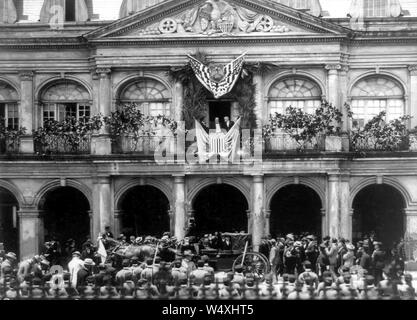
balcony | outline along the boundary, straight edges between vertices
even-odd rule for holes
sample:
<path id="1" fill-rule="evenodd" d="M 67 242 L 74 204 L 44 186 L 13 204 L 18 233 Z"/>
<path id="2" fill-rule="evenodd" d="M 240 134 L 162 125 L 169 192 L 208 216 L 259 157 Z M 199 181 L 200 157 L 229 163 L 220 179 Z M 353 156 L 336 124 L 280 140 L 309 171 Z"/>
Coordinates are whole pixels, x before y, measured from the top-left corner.
<path id="1" fill-rule="evenodd" d="M 158 149 L 161 143 L 165 143 L 165 152 L 172 154 L 176 154 L 176 145 L 175 138 L 163 136 L 143 135 L 136 137 L 131 135 L 127 136 L 122 136 L 117 138 L 112 144 L 112 154 L 126 154 L 148 156 L 153 156 Z"/>
<path id="2" fill-rule="evenodd" d="M 87 154 L 87 155 L 91 153 L 91 136 L 79 138 L 74 135 L 48 135 L 43 137 L 42 141 L 35 141 L 35 153 L 39 155 L 80 155 Z"/>
<path id="3" fill-rule="evenodd" d="M 315 138 L 310 142 L 298 142 L 289 135 L 284 133 L 276 133 L 268 138 L 264 138 L 264 151 L 266 154 L 282 152 L 308 151 L 315 151 L 320 152 L 325 150 L 326 145 L 325 136 L 320 136 Z"/>

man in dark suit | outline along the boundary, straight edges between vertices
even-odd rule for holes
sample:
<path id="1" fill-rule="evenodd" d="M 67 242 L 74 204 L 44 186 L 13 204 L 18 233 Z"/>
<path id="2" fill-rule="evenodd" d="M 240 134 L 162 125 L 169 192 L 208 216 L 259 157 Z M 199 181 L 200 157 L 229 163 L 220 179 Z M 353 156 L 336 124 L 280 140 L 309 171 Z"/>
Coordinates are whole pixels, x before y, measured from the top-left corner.
<path id="1" fill-rule="evenodd" d="M 224 119 L 223 128 L 221 129 L 225 129 L 227 132 L 231 130 L 230 129 L 234 126 L 235 122 L 231 121 L 229 117 L 228 116 L 224 117 Z"/>

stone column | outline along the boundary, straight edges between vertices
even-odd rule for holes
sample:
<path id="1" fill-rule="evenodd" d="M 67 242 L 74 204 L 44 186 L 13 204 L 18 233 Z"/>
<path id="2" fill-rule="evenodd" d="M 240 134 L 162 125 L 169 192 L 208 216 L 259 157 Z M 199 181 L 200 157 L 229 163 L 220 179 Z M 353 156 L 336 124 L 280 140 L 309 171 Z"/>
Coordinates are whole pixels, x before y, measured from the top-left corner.
<path id="1" fill-rule="evenodd" d="M 350 188 L 350 178 L 348 175 L 344 175 L 341 177 L 339 193 L 340 201 L 340 234 L 343 238 L 347 239 L 352 240 L 352 218 L 351 211 L 349 206 Z"/>
<path id="2" fill-rule="evenodd" d="M 120 210 L 115 210 L 114 213 L 114 232 L 115 236 L 121 235 L 123 227 L 122 220 L 124 212 Z"/>
<path id="3" fill-rule="evenodd" d="M 347 103 L 348 97 L 348 73 L 349 69 L 348 66 L 343 66 L 340 72 L 340 100 L 339 98 L 340 110 L 342 111 L 343 115 L 342 122 L 343 120 L 342 126 L 342 130 L 343 132 L 347 132 L 350 128 L 350 123 L 348 115 L 348 113 L 345 107 L 345 103 Z"/>
<path id="4" fill-rule="evenodd" d="M 271 210 L 266 210 L 264 211 L 265 215 L 265 224 L 264 228 L 265 232 L 265 235 L 270 235 L 270 222 Z"/>
<path id="5" fill-rule="evenodd" d="M 322 237 L 328 236 L 329 229 L 328 228 L 327 217 L 326 210 L 327 209 L 323 208 L 319 211 L 321 211 L 322 223 Z"/>
<path id="6" fill-rule="evenodd" d="M 261 240 L 264 235 L 264 228 L 265 224 L 264 213 L 264 179 L 263 175 L 257 175 L 253 177 L 252 195 L 253 194 L 252 212 L 253 226 L 252 241 L 254 250 L 258 252 Z"/>
<path id="7" fill-rule="evenodd" d="M 183 85 L 181 81 L 176 81 L 174 86 L 175 90 L 174 92 L 175 96 L 174 104 L 174 108 L 173 113 L 174 111 L 173 117 L 175 121 L 183 121 L 182 117 L 184 105 L 183 90 L 184 90 Z"/>
<path id="8" fill-rule="evenodd" d="M 414 207 L 405 209 L 405 230 L 406 230 L 404 238 L 405 240 L 405 251 L 407 260 L 413 260 L 417 259 L 417 207 Z"/>
<path id="9" fill-rule="evenodd" d="M 333 104 L 332 105 L 340 108 L 340 104 L 339 79 L 339 71 L 342 68 L 340 64 L 334 64 L 330 65 L 326 65 L 326 70 L 328 70 L 328 97 L 329 103 Z"/>
<path id="10" fill-rule="evenodd" d="M 411 128 L 413 128 L 417 126 L 417 65 L 411 65 L 413 66 L 409 66 L 410 78 L 410 91 L 409 89 L 410 95 L 410 99 L 411 111 L 410 115 L 414 118 L 411 119 Z"/>
<path id="11" fill-rule="evenodd" d="M 256 106 L 255 110 L 256 118 L 257 128 L 262 128 L 262 125 L 264 117 L 263 112 L 264 107 L 263 100 L 264 102 L 263 95 L 263 91 L 262 91 L 264 87 L 263 84 L 263 78 L 261 74 L 257 73 L 253 75 L 253 82 L 256 87 L 256 91 L 255 98 Z"/>
<path id="12" fill-rule="evenodd" d="M 186 220 L 186 214 L 185 201 L 186 203 L 185 194 L 185 176 L 174 176 L 174 200 L 175 222 L 175 226 L 174 235 L 179 239 L 177 240 L 182 240 L 185 236 L 185 229 L 187 221 Z"/>
<path id="13" fill-rule="evenodd" d="M 20 126 L 26 128 L 26 136 L 21 137 L 20 144 L 20 152 L 27 154 L 34 154 L 34 143 L 32 133 L 33 128 L 34 130 L 34 115 L 35 111 L 33 107 L 34 103 L 33 80 L 34 73 L 31 71 L 25 71 L 20 73 L 21 97 L 19 112 L 20 122 Z"/>
<path id="14" fill-rule="evenodd" d="M 333 238 L 338 238 L 340 234 L 340 224 L 339 213 L 339 175 L 334 174 L 330 174 L 328 182 L 328 208 L 327 210 L 328 216 L 329 236 Z"/>
<path id="15" fill-rule="evenodd" d="M 93 238 L 96 239 L 99 233 L 104 231 L 106 226 L 110 226 L 113 233 L 118 236 L 115 232 L 115 227 L 112 215 L 112 202 L 111 183 L 111 179 L 108 177 L 100 177 L 94 182 L 93 193 L 93 225 L 94 227 Z"/>
<path id="16" fill-rule="evenodd" d="M 23 207 L 18 211 L 19 217 L 19 234 L 20 256 L 20 260 L 24 260 L 34 256 L 40 253 L 42 242 L 44 241 L 43 236 L 43 227 L 41 215 L 38 209 L 34 207 Z"/>
<path id="17" fill-rule="evenodd" d="M 111 113 L 111 98 L 112 94 L 111 81 L 111 69 L 107 68 L 98 68 L 96 71 L 100 78 L 99 87 L 99 112 L 104 116 L 109 116 Z M 109 134 L 108 128 L 104 126 L 103 127 L 99 134 L 95 135 L 92 142 L 92 154 L 97 155 L 106 155 L 111 154 L 111 140 Z"/>

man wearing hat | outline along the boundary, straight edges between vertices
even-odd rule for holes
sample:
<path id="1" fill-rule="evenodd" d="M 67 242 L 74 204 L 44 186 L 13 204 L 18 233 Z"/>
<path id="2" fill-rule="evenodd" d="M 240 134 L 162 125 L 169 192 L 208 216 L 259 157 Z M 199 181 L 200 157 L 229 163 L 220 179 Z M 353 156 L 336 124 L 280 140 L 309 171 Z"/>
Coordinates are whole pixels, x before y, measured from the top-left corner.
<path id="1" fill-rule="evenodd" d="M 153 260 L 152 258 L 148 258 L 147 260 L 146 258 L 146 268 L 142 271 L 141 275 L 141 279 L 145 279 L 146 281 L 151 282 L 153 281 L 154 271 Z"/>
<path id="2" fill-rule="evenodd" d="M 183 258 L 181 263 L 181 267 L 186 271 L 188 277 L 190 275 L 192 271 L 196 270 L 196 268 L 195 264 L 192 260 L 193 256 L 193 254 L 191 250 L 185 250 L 183 254 Z"/>
<path id="3" fill-rule="evenodd" d="M 381 249 L 382 243 L 377 241 L 374 242 L 374 247 L 375 249 L 372 255 L 373 266 L 374 270 L 374 276 L 376 283 L 379 283 L 382 279 L 383 270 L 385 266 L 385 253 L 386 252 Z"/>
<path id="4" fill-rule="evenodd" d="M 19 263 L 19 265 L 17 275 L 19 282 L 23 282 L 25 277 L 30 274 L 32 274 L 33 275 L 38 267 L 41 260 L 40 256 L 35 256 L 31 258 L 23 261 Z"/>
<path id="5" fill-rule="evenodd" d="M 192 271 L 190 275 L 191 277 L 192 275 L 195 279 L 195 285 L 200 286 L 204 283 L 204 279 L 206 275 L 210 275 L 204 268 L 204 261 L 200 260 L 197 263 L 197 269 Z"/>
<path id="6" fill-rule="evenodd" d="M 133 278 L 133 275 L 132 270 L 130 266 L 130 262 L 128 259 L 124 259 L 122 262 L 122 268 L 116 275 L 116 281 L 119 286 L 122 286 L 128 276 L 132 278 Z"/>
<path id="7" fill-rule="evenodd" d="M 79 293 L 81 288 L 87 285 L 87 281 L 86 281 L 88 277 L 93 276 L 93 268 L 95 264 L 93 260 L 89 258 L 85 259 L 82 267 L 77 273 L 77 281 L 76 288 Z"/>
<path id="8" fill-rule="evenodd" d="M 72 259 L 68 264 L 68 268 L 70 275 L 70 282 L 73 288 L 76 288 L 77 284 L 77 277 L 78 271 L 82 269 L 84 266 L 84 261 L 80 259 L 82 254 L 78 251 L 74 251 L 72 255 Z"/>
<path id="9" fill-rule="evenodd" d="M 303 262 L 303 264 L 304 272 L 301 273 L 298 278 L 299 282 L 304 284 L 308 282 L 312 284 L 315 290 L 316 289 L 317 289 L 319 283 L 319 279 L 317 274 L 316 273 L 312 271 L 312 265 L 310 261 L 307 260 Z"/>
<path id="10" fill-rule="evenodd" d="M 342 266 L 349 269 L 354 266 L 355 260 L 355 255 L 354 253 L 355 247 L 352 243 L 348 243 L 346 246 L 347 252 L 342 256 L 343 264 Z"/>
<path id="11" fill-rule="evenodd" d="M 1 263 L 0 270 L 0 277 L 3 277 L 4 275 L 4 271 L 6 268 L 10 268 L 12 271 L 14 268 L 15 264 L 17 260 L 17 257 L 15 253 L 11 252 L 9 252 L 4 256 L 5 260 Z"/>

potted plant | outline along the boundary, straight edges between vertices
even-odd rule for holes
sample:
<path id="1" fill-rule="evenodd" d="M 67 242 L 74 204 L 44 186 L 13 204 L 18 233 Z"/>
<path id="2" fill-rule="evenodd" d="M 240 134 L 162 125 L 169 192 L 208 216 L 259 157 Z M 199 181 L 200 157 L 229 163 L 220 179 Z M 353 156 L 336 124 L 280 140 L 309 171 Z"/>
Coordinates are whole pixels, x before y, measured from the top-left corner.
<path id="1" fill-rule="evenodd" d="M 324 150 L 331 152 L 340 152 L 346 149 L 346 140 L 348 143 L 348 136 L 342 133 L 341 127 L 342 119 L 343 115 L 341 111 L 332 105 L 327 102 L 323 101 L 320 107 L 316 109 L 313 121 L 315 126 L 320 130 L 322 135 L 324 138 Z"/>
<path id="2" fill-rule="evenodd" d="M 20 127 L 17 129 L 13 129 L 5 125 L 6 122 L 4 118 L 0 118 L 0 154 L 18 152 L 19 148 L 20 140 L 20 138 L 26 134 L 26 128 L 22 127 Z"/>

